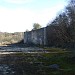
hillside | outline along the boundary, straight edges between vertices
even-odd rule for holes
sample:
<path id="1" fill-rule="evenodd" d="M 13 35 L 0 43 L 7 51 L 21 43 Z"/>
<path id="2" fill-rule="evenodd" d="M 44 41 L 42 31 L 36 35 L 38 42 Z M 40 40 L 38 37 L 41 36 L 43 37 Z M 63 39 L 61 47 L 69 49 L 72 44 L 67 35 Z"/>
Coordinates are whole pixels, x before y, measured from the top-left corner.
<path id="1" fill-rule="evenodd" d="M 0 46 L 3 45 L 16 43 L 22 40 L 23 38 L 23 32 L 19 32 L 11 33 L 4 32 L 0 32 Z"/>

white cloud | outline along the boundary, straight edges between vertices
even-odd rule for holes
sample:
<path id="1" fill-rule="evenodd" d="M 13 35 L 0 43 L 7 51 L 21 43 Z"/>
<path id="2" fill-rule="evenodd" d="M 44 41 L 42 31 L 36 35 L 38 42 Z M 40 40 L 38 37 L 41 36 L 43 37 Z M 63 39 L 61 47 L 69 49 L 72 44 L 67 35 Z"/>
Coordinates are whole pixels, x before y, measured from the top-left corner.
<path id="1" fill-rule="evenodd" d="M 18 4 L 22 4 L 32 2 L 35 0 L 4 0 L 5 2 Z"/>
<path id="2" fill-rule="evenodd" d="M 31 29 L 32 25 L 34 18 L 33 20 L 34 16 L 34 15 L 32 11 L 25 9 L 26 10 L 22 9 L 17 9 L 13 10 L 4 8 L 0 8 L 0 30 L 5 32 L 5 31 L 9 32 L 20 31 L 25 31 L 25 29 Z"/>
<path id="3" fill-rule="evenodd" d="M 42 25 L 42 26 L 46 26 L 46 24 L 56 16 L 56 14 L 59 10 L 63 8 L 64 7 L 60 4 L 61 5 L 57 5 L 56 7 L 51 8 L 47 8 L 40 11 L 36 11 L 38 12 L 28 9 L 17 8 L 15 9 L 9 9 L 1 7 L 0 8 L 0 31 L 9 32 L 16 32 L 25 31 L 27 28 L 28 30 L 32 29 L 33 22 L 34 23 L 38 23 Z"/>
<path id="4" fill-rule="evenodd" d="M 43 26 L 45 26 L 51 21 L 55 18 L 58 13 L 59 12 L 64 9 L 64 5 L 60 4 L 58 5 L 57 5 L 51 8 L 47 8 L 42 10 L 38 12 L 37 13 L 35 18 L 35 22 L 39 23 Z"/>

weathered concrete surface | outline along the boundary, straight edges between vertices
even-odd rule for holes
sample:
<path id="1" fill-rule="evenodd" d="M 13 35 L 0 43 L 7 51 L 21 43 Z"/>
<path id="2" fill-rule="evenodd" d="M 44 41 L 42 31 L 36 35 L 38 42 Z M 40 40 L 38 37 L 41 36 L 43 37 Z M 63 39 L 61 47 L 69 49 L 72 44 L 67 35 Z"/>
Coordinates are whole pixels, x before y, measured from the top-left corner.
<path id="1" fill-rule="evenodd" d="M 29 44 L 42 45 L 46 45 L 46 28 L 42 28 L 40 29 L 34 30 L 27 32 L 24 33 L 24 43 Z"/>
<path id="2" fill-rule="evenodd" d="M 24 33 L 24 43 L 27 44 L 32 45 L 33 44 L 37 45 L 48 46 L 60 44 L 60 40 L 62 39 L 58 38 L 59 33 L 58 35 L 60 29 L 59 28 L 58 26 L 48 26 L 40 29 L 29 31 Z M 59 30 L 58 31 L 58 29 L 59 29 Z"/>

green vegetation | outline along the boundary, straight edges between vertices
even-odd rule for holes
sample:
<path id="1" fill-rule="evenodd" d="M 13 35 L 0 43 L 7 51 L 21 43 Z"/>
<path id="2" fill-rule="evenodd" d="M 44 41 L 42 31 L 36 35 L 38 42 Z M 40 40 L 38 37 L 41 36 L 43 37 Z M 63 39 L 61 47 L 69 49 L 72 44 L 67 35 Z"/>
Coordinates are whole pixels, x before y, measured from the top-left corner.
<path id="1" fill-rule="evenodd" d="M 33 30 L 40 29 L 41 27 L 41 25 L 37 23 L 34 23 L 33 26 Z"/>
<path id="2" fill-rule="evenodd" d="M 42 75 L 75 75 L 75 52 L 70 51 L 72 52 L 67 51 L 67 53 L 65 49 L 53 48 L 46 48 L 44 49 L 49 51 L 49 53 L 24 53 L 20 52 L 15 54 L 9 55 L 4 56 L 7 58 L 5 59 L 9 58 L 8 61 L 9 64 L 12 64 L 17 65 L 18 68 L 19 66 L 21 71 L 21 67 L 24 72 L 25 73 L 28 75 L 33 75 L 34 72 L 34 75 L 39 75 L 37 74 Z M 59 68 L 58 69 L 50 68 L 50 65 L 54 65 L 54 64 L 58 65 Z M 10 59 L 11 57 L 11 61 Z M 27 71 L 28 69 L 28 73 Z M 63 52 L 60 52 L 61 51 Z M 53 53 L 54 52 L 56 53 Z"/>
<path id="3" fill-rule="evenodd" d="M 45 48 L 47 47 L 43 48 L 47 51 L 52 52 L 63 52 L 67 50 L 67 49 L 56 48 L 52 47 L 53 48 Z"/>
<path id="4" fill-rule="evenodd" d="M 58 29 L 53 30 L 55 31 L 52 35 L 51 33 L 50 39 L 52 42 L 53 43 L 49 45 L 60 47 L 74 48 L 75 48 L 75 4 L 74 0 L 69 0 L 69 2 L 64 11 L 65 12 L 60 13 L 53 22 L 48 24 L 48 26 L 52 27 L 50 26 L 55 26 L 59 29 L 57 30 Z M 48 37 L 50 35 L 49 33 Z M 48 40 L 49 40 L 49 39 L 48 38 Z"/>

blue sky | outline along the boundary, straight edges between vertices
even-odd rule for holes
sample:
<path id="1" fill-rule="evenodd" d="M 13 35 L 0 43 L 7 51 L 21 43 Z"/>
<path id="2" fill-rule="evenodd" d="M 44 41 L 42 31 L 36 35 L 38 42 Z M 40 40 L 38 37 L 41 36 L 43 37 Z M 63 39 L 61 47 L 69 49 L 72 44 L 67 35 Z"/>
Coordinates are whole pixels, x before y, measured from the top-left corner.
<path id="1" fill-rule="evenodd" d="M 24 32 L 26 29 L 31 30 L 33 26 L 33 23 L 38 23 L 43 27 L 45 27 L 48 23 L 49 22 L 53 20 L 58 13 L 62 10 L 63 10 L 67 3 L 67 1 L 65 0 L 0 0 L 0 31 L 7 32 Z"/>

